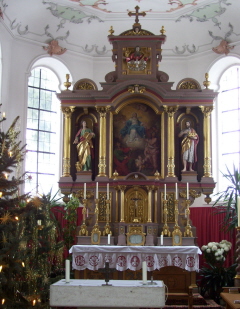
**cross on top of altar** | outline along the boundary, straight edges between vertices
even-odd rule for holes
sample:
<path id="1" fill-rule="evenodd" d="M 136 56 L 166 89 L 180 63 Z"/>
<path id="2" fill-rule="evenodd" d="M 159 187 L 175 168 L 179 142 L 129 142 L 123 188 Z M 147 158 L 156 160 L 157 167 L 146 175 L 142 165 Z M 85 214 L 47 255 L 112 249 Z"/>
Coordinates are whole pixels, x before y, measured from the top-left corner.
<path id="1" fill-rule="evenodd" d="M 131 12 L 131 11 L 127 14 L 131 17 L 132 16 L 136 16 L 135 20 L 135 24 L 139 24 L 139 20 L 138 16 L 144 16 L 142 17 L 146 16 L 146 12 L 142 12 L 140 13 L 139 11 L 140 7 L 138 6 L 135 7 L 135 12 Z"/>
<path id="2" fill-rule="evenodd" d="M 110 279 L 110 273 L 111 273 L 117 270 L 114 268 L 110 268 L 109 266 L 109 262 L 105 262 L 105 268 L 99 268 L 98 271 L 104 274 L 105 278 L 105 282 L 107 283 L 102 285 L 111 285 L 109 284 L 108 283 Z"/>

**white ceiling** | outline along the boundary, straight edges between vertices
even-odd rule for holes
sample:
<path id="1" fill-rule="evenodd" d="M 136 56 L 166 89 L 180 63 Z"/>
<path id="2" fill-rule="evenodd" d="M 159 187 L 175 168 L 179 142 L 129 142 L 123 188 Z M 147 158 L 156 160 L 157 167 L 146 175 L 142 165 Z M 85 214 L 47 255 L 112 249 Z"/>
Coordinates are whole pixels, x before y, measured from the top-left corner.
<path id="1" fill-rule="evenodd" d="M 240 45 L 240 29 L 239 24 L 240 0 L 235 0 L 137 0 L 57 0 L 53 1 L 37 0 L 0 0 L 0 5 L 3 15 L 1 21 L 4 25 L 15 38 L 32 42 L 40 45 L 41 52 L 45 52 L 41 47 L 54 39 L 58 40 L 61 47 L 73 52 L 86 54 L 96 57 L 111 56 L 111 47 L 107 38 L 111 25 L 115 31 L 114 35 L 118 35 L 122 32 L 131 28 L 136 18 L 128 16 L 129 11 L 135 11 L 136 6 L 140 6 L 140 12 L 145 11 L 146 17 L 139 17 L 142 28 L 150 31 L 157 35 L 163 25 L 165 27 L 167 39 L 163 47 L 163 55 L 179 57 L 185 57 L 209 51 L 213 53 L 212 48 L 218 46 L 222 39 L 226 40 L 232 45 Z"/>

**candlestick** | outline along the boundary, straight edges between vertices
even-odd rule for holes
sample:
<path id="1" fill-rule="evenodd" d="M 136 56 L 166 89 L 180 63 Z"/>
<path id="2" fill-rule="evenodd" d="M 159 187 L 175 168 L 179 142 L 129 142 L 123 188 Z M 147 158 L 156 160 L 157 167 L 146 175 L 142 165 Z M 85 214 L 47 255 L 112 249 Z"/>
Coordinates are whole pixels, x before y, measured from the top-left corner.
<path id="1" fill-rule="evenodd" d="M 177 201 L 178 197 L 178 187 L 176 182 L 175 185 L 175 189 L 176 193 L 175 191 L 176 199 Z"/>
<path id="2" fill-rule="evenodd" d="M 189 183 L 187 183 L 187 201 L 189 198 Z"/>
<path id="3" fill-rule="evenodd" d="M 65 282 L 68 283 L 70 282 L 70 260 L 66 259 L 65 262 Z"/>
<path id="4" fill-rule="evenodd" d="M 164 200 L 166 200 L 166 184 L 164 184 Z"/>
<path id="5" fill-rule="evenodd" d="M 86 183 L 84 183 L 84 199 L 86 199 Z"/>
<path id="6" fill-rule="evenodd" d="M 98 181 L 96 184 L 96 199 L 98 199 Z"/>
<path id="7" fill-rule="evenodd" d="M 142 264 L 142 278 L 143 284 L 147 284 L 147 268 L 146 261 L 143 261 Z"/>
<path id="8" fill-rule="evenodd" d="M 110 245 L 110 236 L 112 235 L 108 234 L 108 245 Z"/>
<path id="9" fill-rule="evenodd" d="M 237 200 L 237 205 L 238 219 L 238 226 L 240 226 L 240 198 L 238 195 Z"/>
<path id="10" fill-rule="evenodd" d="M 160 238 L 160 244 L 163 245 L 163 235 L 161 235 Z"/>
<path id="11" fill-rule="evenodd" d="M 107 185 L 107 200 L 109 200 L 109 182 Z"/>

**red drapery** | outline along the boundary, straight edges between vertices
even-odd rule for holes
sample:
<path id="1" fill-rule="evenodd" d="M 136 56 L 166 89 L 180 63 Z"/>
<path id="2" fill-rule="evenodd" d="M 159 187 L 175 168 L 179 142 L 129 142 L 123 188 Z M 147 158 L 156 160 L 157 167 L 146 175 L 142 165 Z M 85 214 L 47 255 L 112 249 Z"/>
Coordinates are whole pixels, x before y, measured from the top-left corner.
<path id="1" fill-rule="evenodd" d="M 190 207 L 190 217 L 192 221 L 192 226 L 196 226 L 197 242 L 201 250 L 202 245 L 206 245 L 210 242 L 219 242 L 222 240 L 227 240 L 232 243 L 232 248 L 227 257 L 225 264 L 226 267 L 228 267 L 234 263 L 236 236 L 236 231 L 231 232 L 224 232 L 221 227 L 221 223 L 224 217 L 224 214 L 216 214 L 216 210 L 212 207 Z M 201 257 L 200 258 L 200 268 L 203 262 Z"/>
<path id="2" fill-rule="evenodd" d="M 210 242 L 214 241 L 215 242 L 219 242 L 225 239 L 232 243 L 232 248 L 228 255 L 225 264 L 226 268 L 231 265 L 235 262 L 234 258 L 235 254 L 236 232 L 234 230 L 232 234 L 224 232 L 221 228 L 221 223 L 224 217 L 224 214 L 216 214 L 213 207 L 190 207 L 190 217 L 192 221 L 192 226 L 196 226 L 197 243 L 200 248 L 204 245 L 206 245 Z M 64 215 L 63 208 L 57 207 L 52 209 L 57 220 L 59 221 L 62 228 L 65 226 L 66 222 Z M 77 208 L 77 226 L 80 226 L 82 222 L 82 208 Z M 200 268 L 203 262 L 200 256 Z"/>

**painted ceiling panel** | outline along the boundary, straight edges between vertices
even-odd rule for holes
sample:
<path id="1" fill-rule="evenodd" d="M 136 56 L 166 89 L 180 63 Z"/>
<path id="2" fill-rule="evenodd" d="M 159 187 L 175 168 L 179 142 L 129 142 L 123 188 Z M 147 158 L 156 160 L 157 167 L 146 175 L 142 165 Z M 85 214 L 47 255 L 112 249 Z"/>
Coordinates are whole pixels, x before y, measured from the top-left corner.
<path id="1" fill-rule="evenodd" d="M 118 35 L 127 29 L 131 29 L 136 16 L 129 16 L 128 11 L 135 12 L 135 7 L 140 6 L 139 12 L 146 11 L 146 17 L 138 16 L 143 29 L 149 30 L 155 34 L 160 34 L 161 26 L 165 27 L 167 38 L 166 42 L 163 46 L 163 55 L 183 57 L 211 50 L 220 44 L 221 40 L 225 40 L 231 45 L 240 45 L 240 36 L 239 21 L 240 1 L 232 0 L 213 0 L 209 1 L 203 0 L 133 0 L 62 0 L 54 1 L 36 0 L 32 1 L 26 0 L 0 0 L 0 6 L 3 16 L 0 20 L 13 36 L 19 39 L 37 42 L 46 46 L 52 40 L 58 40 L 61 47 L 74 52 L 86 54 L 96 57 L 111 56 L 111 47 L 107 38 L 111 25 L 115 31 L 114 35 Z"/>

